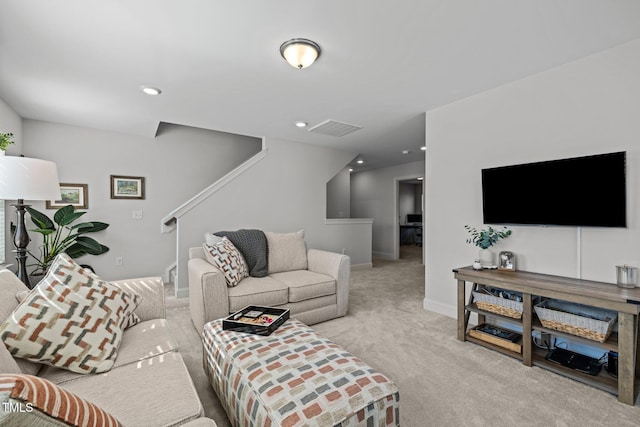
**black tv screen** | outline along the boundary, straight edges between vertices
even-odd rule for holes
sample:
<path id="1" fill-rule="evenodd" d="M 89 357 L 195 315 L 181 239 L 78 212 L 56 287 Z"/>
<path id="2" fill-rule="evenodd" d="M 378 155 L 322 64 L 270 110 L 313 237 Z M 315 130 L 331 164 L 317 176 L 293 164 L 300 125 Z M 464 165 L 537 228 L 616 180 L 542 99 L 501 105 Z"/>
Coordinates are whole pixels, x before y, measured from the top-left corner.
<path id="1" fill-rule="evenodd" d="M 484 169 L 482 173 L 483 219 L 485 224 L 505 224 L 609 227 L 626 227 L 626 151 L 605 154 Z"/>

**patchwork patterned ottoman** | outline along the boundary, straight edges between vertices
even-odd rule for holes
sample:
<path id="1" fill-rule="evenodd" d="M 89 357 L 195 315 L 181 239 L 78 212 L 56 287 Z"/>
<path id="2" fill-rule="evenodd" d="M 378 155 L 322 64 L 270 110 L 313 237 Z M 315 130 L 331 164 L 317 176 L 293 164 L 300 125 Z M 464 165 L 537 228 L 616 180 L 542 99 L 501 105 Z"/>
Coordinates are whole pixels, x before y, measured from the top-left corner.
<path id="1" fill-rule="evenodd" d="M 386 377 L 328 339 L 320 336 L 313 330 L 299 321 L 291 319 L 285 323 L 270 336 L 261 336 L 222 330 L 222 319 L 205 324 L 203 341 L 204 353 L 204 367 L 210 382 L 234 427 L 350 426 L 399 426 L 399 389 Z"/>

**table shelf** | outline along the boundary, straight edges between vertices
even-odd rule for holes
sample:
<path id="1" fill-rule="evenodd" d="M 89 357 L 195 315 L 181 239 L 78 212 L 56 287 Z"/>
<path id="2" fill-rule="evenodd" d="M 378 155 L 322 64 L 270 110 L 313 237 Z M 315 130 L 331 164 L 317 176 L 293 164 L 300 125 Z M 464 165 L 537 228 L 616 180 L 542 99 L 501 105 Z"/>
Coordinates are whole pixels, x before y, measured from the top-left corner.
<path id="1" fill-rule="evenodd" d="M 640 288 L 628 289 L 618 287 L 614 284 L 520 271 L 476 270 L 469 266 L 453 270 L 458 286 L 458 327 L 457 336 L 459 340 L 471 342 L 520 360 L 527 366 L 536 366 L 595 387 L 618 396 L 618 400 L 627 404 L 634 405 L 639 392 L 640 376 L 639 368 L 640 352 L 640 343 L 638 338 L 640 311 Z M 555 299 L 616 311 L 618 315 L 618 331 L 612 333 L 604 343 L 599 342 L 544 327 L 535 314 L 533 301 L 539 297 Z M 573 344 L 577 344 L 618 352 L 618 370 L 624 373 L 619 379 L 611 376 L 604 368 L 599 375 L 593 376 L 568 368 L 545 359 L 547 351 L 533 346 L 533 332 L 549 334 Z M 479 309 L 473 299 L 473 293 L 468 293 L 467 283 L 472 284 L 474 290 L 482 286 L 489 286 L 522 293 L 523 300 L 523 312 L 522 319 L 516 319 Z M 479 323 L 485 322 L 487 318 L 495 319 L 497 323 L 505 323 L 522 329 L 522 350 L 521 354 L 473 337 L 468 334 L 470 313 L 477 313 Z"/>

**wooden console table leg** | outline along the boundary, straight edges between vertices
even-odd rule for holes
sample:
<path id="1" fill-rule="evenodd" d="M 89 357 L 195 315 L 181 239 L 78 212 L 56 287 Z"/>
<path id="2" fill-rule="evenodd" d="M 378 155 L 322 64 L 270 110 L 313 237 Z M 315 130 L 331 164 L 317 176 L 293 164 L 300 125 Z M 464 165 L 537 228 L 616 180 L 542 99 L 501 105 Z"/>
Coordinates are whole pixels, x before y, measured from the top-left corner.
<path id="1" fill-rule="evenodd" d="M 523 363 L 527 366 L 532 366 L 532 296 L 528 293 L 523 293 L 523 320 L 522 349 Z"/>
<path id="2" fill-rule="evenodd" d="M 636 337 L 634 336 L 637 332 L 635 326 L 635 317 L 633 314 L 618 312 L 618 401 L 631 405 L 635 405 L 635 375 L 636 369 L 635 364 L 636 360 L 635 349 Z"/>
<path id="3" fill-rule="evenodd" d="M 457 329 L 457 338 L 461 341 L 465 342 L 466 330 L 468 322 L 468 318 L 469 314 L 465 311 L 465 280 L 457 280 L 458 288 L 458 298 Z"/>

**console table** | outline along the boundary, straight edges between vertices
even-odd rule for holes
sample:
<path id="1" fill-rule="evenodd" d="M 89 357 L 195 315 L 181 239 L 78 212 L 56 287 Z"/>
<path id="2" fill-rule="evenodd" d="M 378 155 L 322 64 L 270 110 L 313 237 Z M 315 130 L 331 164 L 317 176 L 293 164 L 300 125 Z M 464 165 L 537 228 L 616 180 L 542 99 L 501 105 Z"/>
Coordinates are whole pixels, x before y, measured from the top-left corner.
<path id="1" fill-rule="evenodd" d="M 457 336 L 459 340 L 473 342 L 519 359 L 527 366 L 538 366 L 617 395 L 619 401 L 634 406 L 638 393 L 640 358 L 638 335 L 640 304 L 640 288 L 621 288 L 614 284 L 520 271 L 476 270 L 469 266 L 452 270 L 458 286 L 458 315 Z M 538 296 L 556 299 L 612 310 L 618 312 L 618 331 L 613 333 L 605 342 L 601 343 L 543 327 L 535 314 L 532 302 L 533 296 Z M 596 376 L 585 374 L 545 360 L 546 351 L 532 346 L 532 331 L 549 334 L 574 342 L 601 348 L 606 351 L 618 351 L 618 375 L 617 379 L 604 372 Z M 474 288 L 483 285 L 520 292 L 523 297 L 523 319 L 515 319 L 480 310 L 474 303 L 472 293 L 466 303 L 466 286 L 467 282 L 472 284 Z M 522 352 L 518 353 L 469 336 L 468 331 L 470 313 L 477 312 L 479 324 L 484 323 L 486 315 L 497 318 L 502 322 L 519 326 L 523 330 Z"/>

